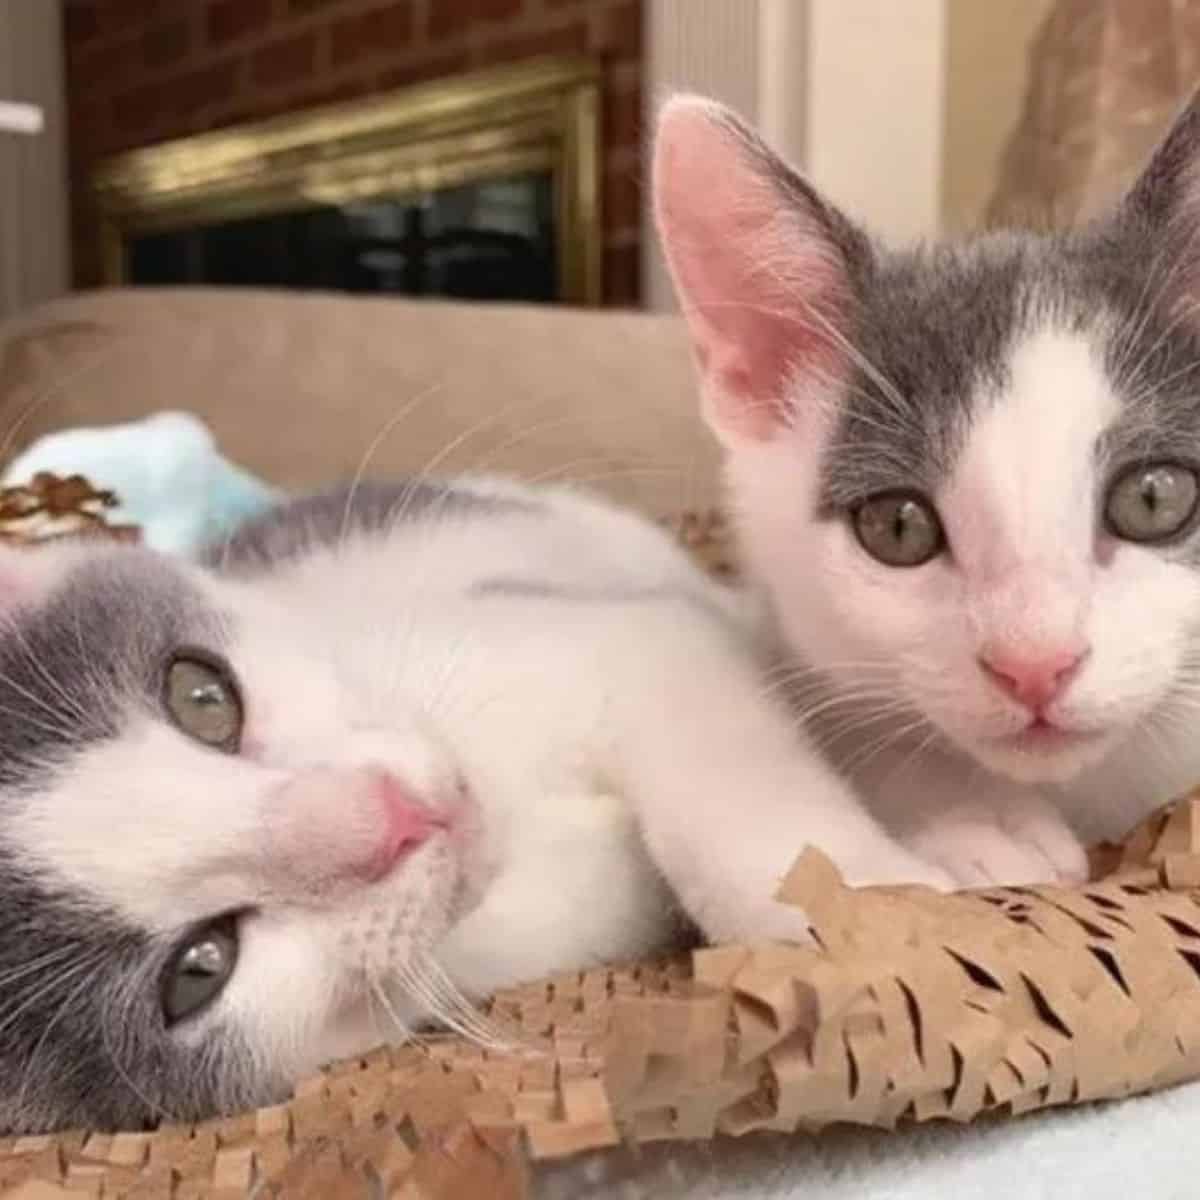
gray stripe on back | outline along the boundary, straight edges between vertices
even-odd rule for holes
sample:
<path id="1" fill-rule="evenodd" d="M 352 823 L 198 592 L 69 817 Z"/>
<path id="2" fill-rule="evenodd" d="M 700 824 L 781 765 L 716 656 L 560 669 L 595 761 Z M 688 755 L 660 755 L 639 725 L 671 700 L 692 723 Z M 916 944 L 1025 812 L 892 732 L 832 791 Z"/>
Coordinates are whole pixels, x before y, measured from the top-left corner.
<path id="1" fill-rule="evenodd" d="M 469 591 L 472 596 L 488 599 L 537 600 L 576 606 L 596 607 L 684 603 L 700 615 L 717 623 L 740 639 L 745 637 L 745 628 L 718 599 L 701 575 L 691 582 L 681 579 L 668 583 L 639 586 L 616 583 L 610 586 L 574 583 L 553 579 L 542 580 L 520 577 L 489 577 L 474 584 Z"/>
<path id="2" fill-rule="evenodd" d="M 488 515 L 495 512 L 538 511 L 536 500 L 486 495 L 449 481 L 417 479 L 388 483 L 366 481 L 290 500 L 241 526 L 226 542 L 209 547 L 203 558 L 217 569 L 238 572 L 253 571 L 298 558 L 318 548 L 337 545 L 350 534 L 384 533 L 401 522 Z"/>
<path id="3" fill-rule="evenodd" d="M 643 603 L 676 598 L 681 589 L 664 585 L 635 587 L 619 584 L 608 586 L 577 584 L 549 579 L 541 580 L 517 577 L 491 577 L 479 581 L 470 588 L 471 595 L 553 600 L 577 604 L 601 605 Z"/>

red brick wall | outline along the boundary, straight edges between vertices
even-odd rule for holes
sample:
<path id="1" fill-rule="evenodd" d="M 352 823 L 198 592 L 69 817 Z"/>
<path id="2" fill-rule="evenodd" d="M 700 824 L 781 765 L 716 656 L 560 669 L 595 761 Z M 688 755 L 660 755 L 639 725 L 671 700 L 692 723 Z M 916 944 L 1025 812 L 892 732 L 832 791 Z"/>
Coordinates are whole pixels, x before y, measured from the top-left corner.
<path id="1" fill-rule="evenodd" d="M 92 164 L 112 152 L 476 68 L 547 53 L 582 52 L 600 57 L 604 64 L 605 169 L 604 174 L 606 299 L 613 305 L 635 304 L 639 296 L 641 0 L 67 0 L 65 29 L 76 277 L 81 286 L 98 282 L 99 264 L 87 183 Z"/>

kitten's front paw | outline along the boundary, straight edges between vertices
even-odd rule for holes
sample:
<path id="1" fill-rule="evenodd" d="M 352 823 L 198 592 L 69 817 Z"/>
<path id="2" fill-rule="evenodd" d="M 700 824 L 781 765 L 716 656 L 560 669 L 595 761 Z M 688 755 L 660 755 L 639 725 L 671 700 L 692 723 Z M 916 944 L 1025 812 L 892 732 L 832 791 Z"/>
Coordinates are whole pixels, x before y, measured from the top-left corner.
<path id="1" fill-rule="evenodd" d="M 948 871 L 961 887 L 1018 886 L 1047 883 L 1076 884 L 1087 878 L 1088 866 L 1085 849 L 1058 812 L 1048 802 L 1021 797 L 994 804 L 966 803 L 940 814 L 930 824 L 905 840 L 912 852 Z"/>

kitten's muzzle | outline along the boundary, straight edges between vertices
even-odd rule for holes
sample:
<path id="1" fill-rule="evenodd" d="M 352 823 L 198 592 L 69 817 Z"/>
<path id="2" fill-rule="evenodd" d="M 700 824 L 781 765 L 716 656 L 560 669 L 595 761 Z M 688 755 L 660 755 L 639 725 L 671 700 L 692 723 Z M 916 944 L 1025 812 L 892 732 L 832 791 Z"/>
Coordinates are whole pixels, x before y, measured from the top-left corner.
<path id="1" fill-rule="evenodd" d="M 316 766 L 302 769 L 266 797 L 264 865 L 273 893 L 293 897 L 321 895 L 379 882 L 438 833 L 451 829 L 453 818 L 426 803 L 394 773 L 374 765 L 350 768 Z"/>

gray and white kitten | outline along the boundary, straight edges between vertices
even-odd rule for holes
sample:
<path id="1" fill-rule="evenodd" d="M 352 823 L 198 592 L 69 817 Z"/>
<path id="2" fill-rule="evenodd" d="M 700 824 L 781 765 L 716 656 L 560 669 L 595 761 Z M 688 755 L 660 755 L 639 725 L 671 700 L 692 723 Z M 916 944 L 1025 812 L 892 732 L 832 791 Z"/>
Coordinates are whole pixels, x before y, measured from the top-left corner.
<path id="1" fill-rule="evenodd" d="M 138 1126 L 161 1118 L 186 1119 L 269 1101 L 327 1060 L 362 1052 L 433 1018 L 475 1037 L 488 1034 L 463 998 L 562 969 L 640 957 L 665 947 L 679 931 L 669 887 L 707 935 L 724 938 L 804 933 L 803 915 L 770 899 L 776 882 L 805 843 L 817 841 L 856 878 L 946 880 L 883 835 L 829 768 L 800 742 L 787 709 L 766 696 L 752 620 L 739 600 L 701 574 L 666 534 L 643 520 L 571 491 L 465 478 L 450 484 L 368 485 L 291 503 L 243 530 L 203 569 L 132 547 L 82 543 L 0 553 L 0 1130 Z"/>
<path id="2" fill-rule="evenodd" d="M 1095 225 L 1066 234 L 999 233 L 895 253 L 877 244 L 719 105 L 682 96 L 663 109 L 655 157 L 655 208 L 696 351 L 709 421 L 726 448 L 729 493 L 750 570 L 773 610 L 803 714 L 846 780 L 898 836 L 966 884 L 1076 878 L 1084 869 L 1081 839 L 1121 833 L 1153 807 L 1200 779 L 1200 105 L 1190 105 L 1129 194 Z M 1013 1127 L 864 1136 L 828 1131 L 820 1139 L 752 1138 L 611 1153 L 544 1169 L 543 1195 L 581 1200 L 637 1194 L 707 1200 L 937 1194 L 952 1179 L 973 1196 L 1053 1195 L 1068 1161 L 1095 1191 L 1105 1170 L 1124 1187 L 1130 1156 L 1098 1154 L 1104 1117 L 1081 1110 L 1052 1128 L 1067 1150 L 1044 1154 Z M 1056 1165 L 1022 1191 L 999 1165 L 1023 1152 Z M 1196 1099 L 1176 1099 L 1181 1130 Z"/>
<path id="3" fill-rule="evenodd" d="M 801 707 L 834 762 L 874 812 L 907 845 L 966 884 L 1077 878 L 1085 871 L 1083 840 L 1121 834 L 1150 810 L 1200 779 L 1200 101 L 1184 111 L 1141 177 L 1109 214 L 1079 231 L 1044 234 L 1000 232 L 895 253 L 870 238 L 720 106 L 684 96 L 665 106 L 658 134 L 655 174 L 657 218 L 697 352 L 708 418 L 727 450 L 727 479 L 748 562 L 791 653 Z"/>

